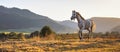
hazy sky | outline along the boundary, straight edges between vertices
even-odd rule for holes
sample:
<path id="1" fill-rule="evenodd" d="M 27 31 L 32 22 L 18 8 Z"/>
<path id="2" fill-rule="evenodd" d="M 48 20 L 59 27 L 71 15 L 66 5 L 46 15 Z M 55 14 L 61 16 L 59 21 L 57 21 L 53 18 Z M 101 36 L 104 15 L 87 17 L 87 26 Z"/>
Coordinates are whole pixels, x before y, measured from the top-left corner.
<path id="1" fill-rule="evenodd" d="M 86 19 L 96 16 L 100 16 L 111 17 L 120 17 L 120 0 L 1 0 L 0 2 L 0 6 L 1 5 L 8 7 L 11 7 L 9 8 L 13 7 L 17 7 L 23 9 L 28 9 L 35 13 L 42 15 L 47 16 L 53 19 L 54 20 L 62 21 L 63 20 L 70 20 L 72 10 L 76 10 L 76 11 L 80 12 L 81 15 Z"/>

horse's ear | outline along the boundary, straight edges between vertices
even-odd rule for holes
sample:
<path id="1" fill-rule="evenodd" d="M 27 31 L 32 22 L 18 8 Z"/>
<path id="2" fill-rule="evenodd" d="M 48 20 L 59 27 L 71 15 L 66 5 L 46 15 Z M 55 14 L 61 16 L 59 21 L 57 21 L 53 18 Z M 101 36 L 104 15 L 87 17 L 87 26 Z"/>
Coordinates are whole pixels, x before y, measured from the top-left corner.
<path id="1" fill-rule="evenodd" d="M 72 11 L 74 11 L 73 9 Z"/>

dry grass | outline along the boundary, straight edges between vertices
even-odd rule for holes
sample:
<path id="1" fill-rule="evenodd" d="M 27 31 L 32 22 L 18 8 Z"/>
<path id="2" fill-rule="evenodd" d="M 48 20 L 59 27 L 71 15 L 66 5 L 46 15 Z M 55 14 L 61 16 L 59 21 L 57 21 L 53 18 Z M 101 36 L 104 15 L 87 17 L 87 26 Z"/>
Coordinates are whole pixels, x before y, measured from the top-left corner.
<path id="1" fill-rule="evenodd" d="M 65 52 L 119 52 L 120 50 L 120 39 L 103 39 L 99 40 L 100 38 L 99 39 L 95 38 L 97 39 L 92 39 L 88 41 L 87 39 L 83 40 L 84 41 L 79 41 L 79 39 L 65 40 L 51 40 L 41 41 L 43 40 L 37 41 L 29 41 L 31 40 L 27 41 L 10 41 L 0 42 L 0 51 L 6 51 L 19 52 L 17 51 L 26 52 L 34 52 L 32 51 L 37 52 L 42 52 L 46 51 L 44 52 L 48 51 L 55 52 L 53 51 L 58 52 L 62 52 L 60 51 Z"/>
<path id="2" fill-rule="evenodd" d="M 3 51 L 7 52 L 5 51 L 12 52 L 19 52 L 17 51 L 22 52 L 26 52 L 24 51 L 29 52 L 33 52 L 33 51 L 37 52 L 41 52 L 45 51 L 41 48 L 36 46 L 32 46 L 31 43 L 32 42 L 22 41 L 7 41 L 5 42 L 0 42 L 0 49 L 3 49 L 1 50 L 0 51 L 0 52 Z"/>
<path id="3" fill-rule="evenodd" d="M 45 38 L 42 38 L 36 37 L 29 39 L 25 39 L 25 41 L 21 40 L 10 40 L 2 42 L 1 40 L 0 45 L 0 52 L 4 52 L 2 51 L 7 52 L 119 52 L 120 50 L 120 39 L 118 38 L 105 38 L 97 37 L 93 39 L 94 38 L 88 39 L 87 38 L 82 41 L 79 40 L 77 36 L 71 35 L 64 35 L 66 36 L 59 35 L 56 39 L 52 36 L 54 35 L 52 35 Z M 53 38 L 55 39 L 52 39 Z"/>

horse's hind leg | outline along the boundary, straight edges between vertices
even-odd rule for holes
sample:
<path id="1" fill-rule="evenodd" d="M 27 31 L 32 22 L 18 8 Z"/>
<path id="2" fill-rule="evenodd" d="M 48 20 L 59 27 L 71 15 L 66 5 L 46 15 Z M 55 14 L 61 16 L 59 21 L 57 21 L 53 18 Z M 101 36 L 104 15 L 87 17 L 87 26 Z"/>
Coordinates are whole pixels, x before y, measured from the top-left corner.
<path id="1" fill-rule="evenodd" d="M 88 39 L 90 39 L 91 32 L 90 29 L 86 29 L 88 30 Z"/>

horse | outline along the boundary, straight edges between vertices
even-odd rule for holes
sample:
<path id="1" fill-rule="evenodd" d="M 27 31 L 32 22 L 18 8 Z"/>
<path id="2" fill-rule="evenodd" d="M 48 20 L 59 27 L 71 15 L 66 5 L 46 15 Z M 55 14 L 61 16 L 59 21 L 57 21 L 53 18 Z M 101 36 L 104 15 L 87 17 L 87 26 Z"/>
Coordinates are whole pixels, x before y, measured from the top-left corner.
<path id="1" fill-rule="evenodd" d="M 88 40 L 90 38 L 90 34 L 94 32 L 96 28 L 96 24 L 95 23 L 92 19 L 88 19 L 86 20 L 82 17 L 80 13 L 75 11 L 74 9 L 72 12 L 71 20 L 77 19 L 78 23 L 79 31 L 78 36 L 79 34 L 79 39 L 82 40 L 83 38 L 82 32 L 83 30 L 87 30 L 88 32 Z"/>

